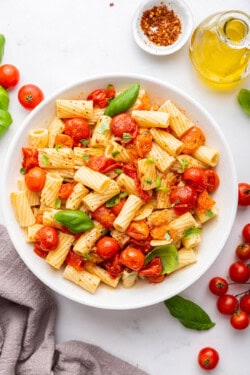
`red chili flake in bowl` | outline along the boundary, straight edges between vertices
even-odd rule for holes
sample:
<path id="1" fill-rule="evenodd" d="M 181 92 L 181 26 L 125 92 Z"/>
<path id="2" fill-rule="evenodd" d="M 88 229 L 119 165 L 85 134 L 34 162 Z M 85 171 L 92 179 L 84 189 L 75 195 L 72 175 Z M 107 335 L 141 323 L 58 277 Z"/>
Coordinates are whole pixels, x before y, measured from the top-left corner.
<path id="1" fill-rule="evenodd" d="M 178 38 L 182 30 L 182 26 L 179 17 L 175 14 L 173 10 L 169 9 L 166 5 L 161 5 L 159 6 L 155 6 L 150 9 L 143 12 L 140 24 L 143 32 L 147 37 L 150 41 L 159 46 L 168 46 L 173 44 Z"/>

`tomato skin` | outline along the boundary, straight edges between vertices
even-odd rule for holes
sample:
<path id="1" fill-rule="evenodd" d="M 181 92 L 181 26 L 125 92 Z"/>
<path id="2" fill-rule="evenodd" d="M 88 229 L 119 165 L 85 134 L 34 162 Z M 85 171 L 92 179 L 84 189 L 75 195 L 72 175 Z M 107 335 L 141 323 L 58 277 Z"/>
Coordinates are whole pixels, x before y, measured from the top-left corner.
<path id="1" fill-rule="evenodd" d="M 240 261 L 238 261 L 233 263 L 232 263 L 229 268 L 229 275 L 232 281 L 239 283 L 243 283 L 247 281 L 249 278 L 249 272 L 248 268 L 246 264 Z"/>
<path id="2" fill-rule="evenodd" d="M 26 109 L 31 110 L 35 108 L 44 98 L 44 95 L 42 91 L 38 86 L 31 84 L 26 84 L 19 89 L 18 94 L 18 99 L 21 105 Z"/>
<path id="3" fill-rule="evenodd" d="M 122 163 L 115 162 L 115 160 L 111 158 L 108 158 L 103 155 L 97 156 L 91 155 L 93 156 L 90 156 L 88 164 L 88 167 L 96 171 L 98 171 L 102 173 L 107 173 L 115 169 L 123 168 L 122 167 Z"/>
<path id="4" fill-rule="evenodd" d="M 250 243 L 250 223 L 249 223 L 245 225 L 242 230 L 242 235 L 245 242 Z"/>
<path id="5" fill-rule="evenodd" d="M 22 166 L 25 170 L 26 174 L 31 168 L 35 167 L 37 167 L 39 166 L 38 157 L 38 150 L 34 148 L 28 147 L 23 147 L 22 150 L 23 157 Z"/>
<path id="6" fill-rule="evenodd" d="M 150 152 L 152 148 L 152 136 L 150 132 L 148 130 L 144 130 L 144 131 L 137 135 L 135 139 L 135 146 L 138 156 L 142 158 Z"/>
<path id="7" fill-rule="evenodd" d="M 206 138 L 204 134 L 200 128 L 195 126 L 194 126 L 188 130 L 184 134 L 180 139 L 184 144 L 184 148 L 182 149 L 182 153 L 187 154 L 191 154 L 197 150 L 198 148 L 199 147 L 205 143 Z"/>
<path id="8" fill-rule="evenodd" d="M 96 220 L 106 228 L 111 228 L 116 217 L 114 213 L 112 212 L 110 208 L 108 208 L 104 205 L 101 206 L 92 213 L 92 217 L 95 221 Z"/>
<path id="9" fill-rule="evenodd" d="M 144 220 L 140 220 L 142 221 L 132 221 L 126 231 L 126 234 L 130 237 L 136 240 L 143 241 L 141 240 L 146 240 L 149 236 L 149 228 L 147 224 Z"/>
<path id="10" fill-rule="evenodd" d="M 58 236 L 58 232 L 54 227 L 48 226 L 44 226 L 40 229 L 39 229 L 35 236 L 35 247 L 43 251 L 48 252 L 52 250 L 55 250 L 58 245 L 58 240 L 59 242 Z"/>
<path id="11" fill-rule="evenodd" d="M 244 311 L 236 311 L 232 316 L 230 320 L 231 325 L 234 329 L 241 330 L 246 329 L 249 325 L 249 318 L 248 314 Z"/>
<path id="12" fill-rule="evenodd" d="M 79 142 L 83 139 L 89 139 L 91 135 L 91 133 L 89 125 L 85 119 L 78 117 L 74 118 L 72 118 L 64 120 L 65 126 L 65 128 L 64 133 L 69 136 L 73 139 L 73 145 L 76 146 L 81 146 L 81 142 Z"/>
<path id="13" fill-rule="evenodd" d="M 63 134 L 57 134 L 55 138 L 55 145 L 58 146 L 58 145 L 62 147 L 72 148 L 73 146 L 73 139 L 69 135 Z"/>
<path id="14" fill-rule="evenodd" d="M 109 99 L 112 99 L 115 95 L 115 90 L 113 86 L 114 85 L 109 85 L 106 89 L 100 88 L 102 89 L 97 89 L 93 91 L 87 96 L 87 100 L 92 100 L 94 105 L 100 108 L 106 108 L 109 103 Z"/>
<path id="15" fill-rule="evenodd" d="M 241 243 L 236 247 L 235 253 L 236 251 L 236 256 L 241 260 L 245 261 L 250 259 L 250 243 L 243 243 L 245 242 Z"/>
<path id="16" fill-rule="evenodd" d="M 211 347 L 203 347 L 198 354 L 198 362 L 201 368 L 205 370 L 210 370 L 214 369 L 217 365 L 219 361 L 219 356 L 218 351 Z"/>
<path id="17" fill-rule="evenodd" d="M 228 282 L 223 278 L 218 276 L 211 279 L 209 283 L 209 289 L 214 295 L 221 296 L 227 293 L 228 289 Z"/>
<path id="18" fill-rule="evenodd" d="M 120 263 L 129 268 L 135 271 L 139 271 L 143 266 L 145 261 L 145 257 L 141 250 L 137 249 L 133 247 L 128 247 L 122 251 L 120 255 Z"/>
<path id="19" fill-rule="evenodd" d="M 117 204 L 112 207 L 111 208 L 111 212 L 116 216 L 118 216 L 122 209 L 126 201 L 126 198 L 122 198 Z"/>
<path id="20" fill-rule="evenodd" d="M 240 300 L 240 309 L 248 314 L 250 314 L 250 294 L 248 293 L 249 294 L 245 294 Z"/>
<path id="21" fill-rule="evenodd" d="M 196 208 L 197 204 L 197 192 L 192 187 L 188 185 L 183 185 L 185 186 L 174 187 L 170 193 L 170 202 L 174 205 L 173 209 L 177 215 L 181 215 L 191 210 Z"/>
<path id="22" fill-rule="evenodd" d="M 204 171 L 207 179 L 206 188 L 209 191 L 207 192 L 213 193 L 218 187 L 220 183 L 220 180 L 218 174 L 212 169 L 208 169 Z"/>
<path id="23" fill-rule="evenodd" d="M 241 183 L 238 184 L 238 205 L 243 206 L 249 206 L 250 204 L 250 184 L 241 182 L 243 183 Z"/>
<path id="24" fill-rule="evenodd" d="M 125 133 L 130 135 L 130 140 L 129 138 L 126 142 L 125 140 L 123 141 L 127 143 L 134 139 L 137 135 L 138 131 L 138 126 L 137 124 L 130 114 L 126 113 L 120 113 L 112 118 L 110 125 L 111 132 L 116 136 L 122 139 L 123 139 L 124 132 Z"/>
<path id="25" fill-rule="evenodd" d="M 38 167 L 33 167 L 26 173 L 24 179 L 25 179 L 25 183 L 27 187 L 29 190 L 35 192 L 41 192 L 45 184 L 46 178 L 46 173 L 42 168 Z"/>
<path id="26" fill-rule="evenodd" d="M 75 268 L 76 270 L 81 271 L 84 269 L 84 262 L 82 257 L 74 252 L 75 251 L 70 250 L 68 253 L 66 258 L 65 261 L 66 264 L 71 266 Z"/>
<path id="27" fill-rule="evenodd" d="M 105 236 L 101 238 L 100 238 L 97 243 L 96 245 L 97 249 L 97 253 L 104 259 L 108 259 L 114 256 L 120 250 L 120 246 L 118 242 L 118 241 L 111 237 Z"/>
<path id="28" fill-rule="evenodd" d="M 232 295 L 226 294 L 225 294 L 221 296 L 220 295 L 217 301 L 217 307 L 220 313 L 226 315 L 232 315 L 237 309 L 238 305 L 238 301 L 236 297 Z"/>
<path id="29" fill-rule="evenodd" d="M 71 183 L 65 183 L 63 184 L 62 184 L 58 194 L 58 197 L 62 199 L 66 199 L 69 198 L 69 197 L 73 191 L 75 184 Z"/>
<path id="30" fill-rule="evenodd" d="M 18 69 L 13 65 L 9 64 L 5 64 L 0 66 L 0 85 L 6 89 L 12 88 L 16 86 L 19 81 L 20 77 L 20 74 Z"/>
<path id="31" fill-rule="evenodd" d="M 139 275 L 148 277 L 157 276 L 161 275 L 162 269 L 162 263 L 160 257 L 156 256 L 149 264 L 145 266 L 139 271 Z"/>

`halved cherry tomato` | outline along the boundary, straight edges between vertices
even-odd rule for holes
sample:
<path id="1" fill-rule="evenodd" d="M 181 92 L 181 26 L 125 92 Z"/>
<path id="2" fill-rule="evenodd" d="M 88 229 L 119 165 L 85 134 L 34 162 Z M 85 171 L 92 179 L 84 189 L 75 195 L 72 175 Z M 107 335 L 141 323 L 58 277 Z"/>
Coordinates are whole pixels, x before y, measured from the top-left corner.
<path id="1" fill-rule="evenodd" d="M 58 146 L 70 148 L 74 147 L 73 146 L 73 142 L 74 144 L 72 137 L 68 135 L 64 134 L 57 134 L 55 138 L 55 145 Z"/>
<path id="2" fill-rule="evenodd" d="M 35 167 L 37 167 L 39 166 L 38 157 L 38 150 L 34 148 L 28 147 L 23 147 L 22 150 L 23 157 L 22 166 L 24 169 L 26 174 L 31 168 Z"/>
<path id="3" fill-rule="evenodd" d="M 66 199 L 69 198 L 69 197 L 73 191 L 75 184 L 73 183 L 65 183 L 61 185 L 58 195 L 58 197 L 62 199 Z"/>
<path id="4" fill-rule="evenodd" d="M 113 85 L 109 85 L 106 89 L 97 89 L 93 91 L 87 96 L 87 100 L 92 100 L 94 105 L 100 108 L 105 108 L 109 103 L 109 99 L 112 99 L 115 95 L 115 90 Z"/>
<path id="5" fill-rule="evenodd" d="M 192 126 L 180 139 L 184 144 L 184 148 L 182 149 L 182 153 L 187 154 L 191 154 L 196 151 L 199 147 L 205 143 L 206 139 L 205 135 L 204 134 L 200 128 L 196 126 Z"/>
<path id="6" fill-rule="evenodd" d="M 130 237 L 136 240 L 143 241 L 141 240 L 146 240 L 149 236 L 149 228 L 145 220 L 142 220 L 138 221 L 132 221 L 126 231 L 126 234 Z"/>
<path id="7" fill-rule="evenodd" d="M 68 253 L 66 258 L 65 261 L 66 264 L 71 266 L 75 268 L 76 270 L 81 271 L 84 269 L 84 262 L 82 256 L 81 256 L 73 251 L 71 249 Z"/>
<path id="8" fill-rule="evenodd" d="M 246 183 L 239 183 L 238 186 L 238 204 L 241 206 L 249 206 L 250 204 L 250 184 Z"/>
<path id="9" fill-rule="evenodd" d="M 114 213 L 112 212 L 110 208 L 108 208 L 104 205 L 101 206 L 92 213 L 92 218 L 97 221 L 101 224 L 106 228 L 111 228 L 116 217 Z"/>
<path id="10" fill-rule="evenodd" d="M 104 259 L 108 259 L 114 256 L 120 250 L 120 246 L 117 240 L 111 237 L 105 236 L 98 240 L 97 245 L 96 243 L 97 253 Z"/>
<path id="11" fill-rule="evenodd" d="M 181 215 L 191 210 L 196 208 L 197 204 L 197 192 L 191 186 L 185 185 L 183 186 L 178 186 L 174 187 L 170 193 L 169 198 L 170 196 L 170 202 L 174 205 L 173 209 L 177 215 Z"/>
<path id="12" fill-rule="evenodd" d="M 116 136 L 122 139 L 125 143 L 129 143 L 131 141 L 137 136 L 138 130 L 138 126 L 136 122 L 129 113 L 120 113 L 112 118 L 110 125 L 111 132 Z"/>
<path id="13" fill-rule="evenodd" d="M 31 84 L 26 84 L 19 89 L 18 94 L 18 99 L 21 105 L 25 108 L 29 110 L 33 109 L 44 99 L 44 95 L 42 91 L 38 86 Z"/>
<path id="14" fill-rule="evenodd" d="M 43 168 L 37 167 L 35 167 L 31 169 L 25 174 L 24 180 L 25 178 L 25 183 L 27 187 L 30 191 L 36 192 L 40 192 L 43 188 L 45 184 L 46 178 L 46 173 Z"/>
<path id="15" fill-rule="evenodd" d="M 139 271 L 139 275 L 144 276 L 157 276 L 161 275 L 162 269 L 162 263 L 160 257 L 156 256 L 149 264 L 145 266 Z"/>
<path id="16" fill-rule="evenodd" d="M 80 146 L 81 144 L 81 140 L 85 140 L 90 138 L 91 134 L 91 131 L 89 125 L 85 119 L 78 117 L 74 118 L 72 118 L 64 120 L 65 126 L 65 128 L 64 132 L 65 134 L 70 136 L 73 140 L 74 146 Z"/>
<path id="17" fill-rule="evenodd" d="M 102 155 L 98 156 L 91 155 L 93 156 L 90 156 L 88 163 L 89 168 L 94 169 L 92 170 L 98 171 L 102 173 L 107 173 L 115 169 L 118 169 L 122 167 L 124 165 L 121 163 L 116 163 L 114 159 L 105 157 L 105 156 Z"/>
<path id="18" fill-rule="evenodd" d="M 136 136 L 135 141 L 136 153 L 137 151 L 138 156 L 143 158 L 147 153 L 151 151 L 152 145 L 152 136 L 150 132 L 146 129 L 142 129 L 144 130 L 142 131 Z"/>
<path id="19" fill-rule="evenodd" d="M 145 261 L 145 257 L 142 251 L 138 249 L 131 247 L 127 247 L 126 249 L 122 250 L 121 254 L 120 252 L 120 257 L 119 259 L 121 264 L 122 264 L 130 269 L 134 270 L 135 271 L 139 271 L 143 266 Z"/>
<path id="20" fill-rule="evenodd" d="M 59 240 L 58 233 L 57 229 L 53 227 L 49 226 L 43 226 L 42 228 L 38 230 L 35 236 L 35 248 L 39 249 L 43 251 L 47 251 L 48 252 L 52 250 L 55 250 L 58 245 Z"/>
<path id="21" fill-rule="evenodd" d="M 20 78 L 20 74 L 18 69 L 13 65 L 9 64 L 5 64 L 0 66 L 0 85 L 6 89 L 12 88 L 12 87 L 16 86 Z"/>

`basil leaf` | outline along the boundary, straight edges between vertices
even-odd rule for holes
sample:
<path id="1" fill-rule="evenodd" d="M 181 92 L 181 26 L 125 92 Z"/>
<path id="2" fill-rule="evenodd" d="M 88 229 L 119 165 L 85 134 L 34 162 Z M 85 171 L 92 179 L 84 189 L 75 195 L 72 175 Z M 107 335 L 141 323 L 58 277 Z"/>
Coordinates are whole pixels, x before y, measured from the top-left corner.
<path id="1" fill-rule="evenodd" d="M 64 210 L 57 212 L 54 216 L 54 220 L 63 225 L 73 233 L 75 234 L 84 232 L 94 227 L 93 221 L 90 218 L 86 213 L 79 210 Z"/>
<path id="2" fill-rule="evenodd" d="M 175 246 L 173 245 L 164 245 L 153 248 L 153 250 L 146 255 L 145 260 L 145 264 L 148 264 L 154 257 L 158 256 L 161 258 L 162 266 L 162 274 L 167 274 L 171 272 L 177 267 L 178 263 L 178 252 Z"/>
<path id="3" fill-rule="evenodd" d="M 194 235 L 199 235 L 201 232 L 201 228 L 193 227 L 189 227 L 191 228 L 186 229 L 183 234 L 183 236 L 186 240 L 187 239 L 193 236 Z"/>
<path id="4" fill-rule="evenodd" d="M 181 324 L 187 328 L 198 330 L 207 330 L 215 326 L 215 323 L 211 321 L 209 315 L 199 306 L 195 303 L 178 295 L 164 301 L 165 306 L 167 307 L 171 315 L 179 320 Z"/>
<path id="5" fill-rule="evenodd" d="M 243 110 L 249 115 L 250 115 L 250 90 L 244 89 L 244 88 L 240 90 L 238 94 L 238 101 Z"/>
<path id="6" fill-rule="evenodd" d="M 124 112 L 126 112 L 134 103 L 139 93 L 140 85 L 138 84 L 134 84 L 129 88 L 124 91 L 111 100 L 109 104 L 106 108 L 104 114 L 108 116 L 113 117 L 118 114 Z"/>
<path id="7" fill-rule="evenodd" d="M 1 86 L 0 87 L 0 109 L 7 111 L 9 106 L 9 96 L 6 90 Z"/>
<path id="8" fill-rule="evenodd" d="M 9 112 L 2 109 L 0 109 L 0 136 L 2 136 L 7 130 L 13 121 L 11 116 Z"/>
<path id="9" fill-rule="evenodd" d="M 4 53 L 5 38 L 3 34 L 0 34 L 0 63 L 1 63 Z"/>

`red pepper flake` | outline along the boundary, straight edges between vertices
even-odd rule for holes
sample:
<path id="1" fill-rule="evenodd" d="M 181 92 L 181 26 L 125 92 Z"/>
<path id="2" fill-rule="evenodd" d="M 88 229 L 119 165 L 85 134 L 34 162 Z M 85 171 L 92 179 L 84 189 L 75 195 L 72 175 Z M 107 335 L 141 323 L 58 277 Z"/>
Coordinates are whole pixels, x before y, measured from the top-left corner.
<path id="1" fill-rule="evenodd" d="M 114 3 L 112 2 L 108 5 L 111 7 L 115 6 L 114 5 Z"/>
<path id="2" fill-rule="evenodd" d="M 175 13 L 165 5 L 161 5 L 159 6 L 155 6 L 150 9 L 143 12 L 140 24 L 143 32 L 147 37 L 150 41 L 159 46 L 168 46 L 173 44 L 178 38 L 181 33 L 182 29 L 181 21 Z"/>

